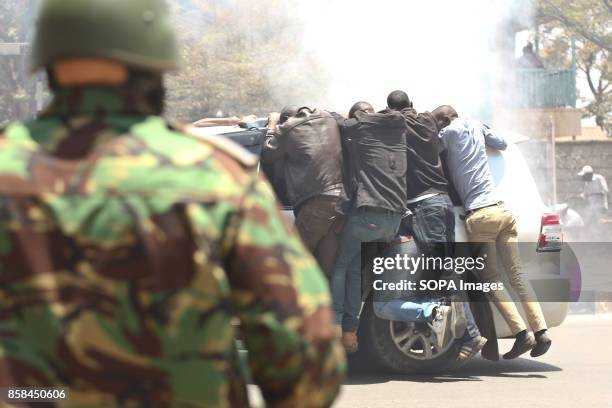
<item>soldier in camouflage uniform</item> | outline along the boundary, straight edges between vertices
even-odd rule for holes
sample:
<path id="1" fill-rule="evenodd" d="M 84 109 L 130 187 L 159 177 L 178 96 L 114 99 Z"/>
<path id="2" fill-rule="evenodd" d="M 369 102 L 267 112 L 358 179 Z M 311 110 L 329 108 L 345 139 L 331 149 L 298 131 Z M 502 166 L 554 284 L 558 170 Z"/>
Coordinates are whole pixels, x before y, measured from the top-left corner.
<path id="1" fill-rule="evenodd" d="M 162 0 L 48 0 L 43 3 L 33 52 L 35 68 L 46 68 L 54 98 L 49 108 L 35 122 L 13 123 L 0 132 L 0 387 L 48 386 L 69 388 L 70 398 L 57 406 L 92 407 L 248 407 L 244 370 L 239 363 L 233 319 L 237 318 L 248 356 L 249 371 L 269 407 L 323 407 L 332 404 L 344 375 L 344 355 L 334 336 L 329 294 L 325 279 L 291 227 L 283 221 L 268 183 L 256 173 L 256 159 L 230 142 L 217 138 L 197 139 L 159 117 L 163 107 L 162 72 L 178 65 L 167 9 Z"/>

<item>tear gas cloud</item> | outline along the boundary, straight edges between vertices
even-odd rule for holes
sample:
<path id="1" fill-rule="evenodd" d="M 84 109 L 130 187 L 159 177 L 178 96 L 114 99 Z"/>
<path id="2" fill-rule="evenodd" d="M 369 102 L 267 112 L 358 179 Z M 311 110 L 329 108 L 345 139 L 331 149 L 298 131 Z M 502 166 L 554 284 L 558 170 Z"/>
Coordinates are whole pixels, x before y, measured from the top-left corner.
<path id="1" fill-rule="evenodd" d="M 515 14 L 519 2 L 521 16 L 528 18 L 530 13 L 524 2 L 505 0 L 473 0 L 466 2 L 451 0 L 423 1 L 398 1 L 388 0 L 370 1 L 312 0 L 308 2 L 299 2 L 298 11 L 303 24 L 303 48 L 315 54 L 327 75 L 327 94 L 312 103 L 344 112 L 357 100 L 369 101 L 379 110 L 385 106 L 387 92 L 396 89 L 406 90 L 418 110 L 431 110 L 442 104 L 452 104 L 464 115 L 477 115 L 486 110 L 496 86 L 506 73 L 497 56 L 496 32 L 503 20 L 511 13 Z"/>

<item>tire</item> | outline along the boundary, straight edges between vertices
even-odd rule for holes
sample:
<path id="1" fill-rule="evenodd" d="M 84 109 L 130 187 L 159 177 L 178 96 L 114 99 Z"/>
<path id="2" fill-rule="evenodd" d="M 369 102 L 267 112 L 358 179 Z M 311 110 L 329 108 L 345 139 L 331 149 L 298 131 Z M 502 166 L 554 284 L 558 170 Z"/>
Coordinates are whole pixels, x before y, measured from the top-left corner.
<path id="1" fill-rule="evenodd" d="M 378 318 L 374 313 L 371 302 L 367 302 L 362 313 L 359 332 L 359 352 L 357 357 L 361 366 L 366 364 L 373 368 L 381 368 L 386 371 L 402 374 L 419 373 L 444 373 L 458 368 L 468 361 L 456 361 L 463 341 L 457 339 L 450 343 L 439 352 L 434 347 L 430 347 L 431 355 L 426 355 L 424 344 L 431 344 L 434 335 L 431 330 L 426 324 L 418 323 L 393 322 Z M 400 345 L 406 346 L 413 338 L 414 342 L 407 353 L 401 350 Z M 397 342 L 409 333 L 411 333 L 406 340 Z"/>

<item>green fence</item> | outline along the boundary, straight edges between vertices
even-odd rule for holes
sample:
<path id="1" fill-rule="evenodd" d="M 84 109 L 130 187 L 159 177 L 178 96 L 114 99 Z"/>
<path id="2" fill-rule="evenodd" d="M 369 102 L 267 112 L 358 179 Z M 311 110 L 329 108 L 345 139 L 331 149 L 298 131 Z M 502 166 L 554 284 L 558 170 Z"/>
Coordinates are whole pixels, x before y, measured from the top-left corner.
<path id="1" fill-rule="evenodd" d="M 576 107 L 576 75 L 574 70 L 558 69 L 520 69 L 516 71 L 517 102 L 520 108 L 541 108 L 572 107 Z"/>

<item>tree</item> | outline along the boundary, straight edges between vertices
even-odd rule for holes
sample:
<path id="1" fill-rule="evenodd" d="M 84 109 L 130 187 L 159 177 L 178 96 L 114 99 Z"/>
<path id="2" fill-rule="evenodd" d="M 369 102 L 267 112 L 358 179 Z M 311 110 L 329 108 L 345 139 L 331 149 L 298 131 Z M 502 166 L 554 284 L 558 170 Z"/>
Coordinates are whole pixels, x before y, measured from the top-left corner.
<path id="1" fill-rule="evenodd" d="M 325 95 L 326 90 L 323 71 L 312 54 L 304 50 L 301 41 L 301 26 L 294 12 L 298 0 L 269 0 L 264 3 L 253 0 L 175 0 L 167 2 L 172 6 L 177 30 L 181 41 L 181 51 L 184 61 L 182 70 L 167 78 L 168 97 L 167 112 L 174 119 L 191 122 L 206 116 L 225 115 L 240 115 L 250 113 L 265 115 L 268 111 L 277 110 L 288 104 L 312 104 Z M 23 56 L 0 56 L 0 125 L 13 118 L 26 119 L 36 114 L 35 97 L 35 79 L 30 74 L 28 53 L 26 48 Z M 1 0 L 0 5 L 0 42 L 30 42 L 33 33 L 35 16 L 41 0 Z"/>
<path id="2" fill-rule="evenodd" d="M 31 117 L 36 113 L 35 98 L 35 78 L 30 74 L 28 48 L 25 44 L 22 48 L 22 54 L 17 56 L 0 55 L 0 96 L 0 125 L 17 118 L 21 119 Z M 32 21 L 34 20 L 33 14 L 38 6 L 39 0 L 3 0 L 0 4 L 0 43 L 28 43 L 31 32 Z"/>
<path id="3" fill-rule="evenodd" d="M 584 98 L 587 104 L 583 109 L 585 117 L 595 117 L 596 124 L 612 138 L 612 64 L 610 57 L 612 50 L 612 30 L 610 22 L 612 15 L 612 3 L 608 0 L 538 0 L 538 15 L 539 21 L 544 22 L 543 29 L 543 57 L 547 66 L 568 66 L 571 57 L 569 45 L 573 36 L 576 40 L 577 50 L 577 68 L 584 73 L 591 94 L 589 98 Z"/>
<path id="4" fill-rule="evenodd" d="M 612 137 L 612 64 L 609 51 L 599 50 L 592 44 L 587 44 L 579 50 L 579 68 L 585 73 L 588 85 L 593 95 L 593 99 L 585 108 L 586 112 L 591 116 L 595 117 L 596 124 L 603 130 L 607 132 L 608 136 Z"/>
<path id="5" fill-rule="evenodd" d="M 290 104 L 311 104 L 325 94 L 324 74 L 313 55 L 302 50 L 299 20 L 292 16 L 291 9 L 296 3 L 292 1 L 270 0 L 263 5 L 253 0 L 220 1 L 186 0 L 175 9 L 183 47 L 184 68 L 168 81 L 169 96 L 168 111 L 170 115 L 184 121 L 192 121 L 205 117 L 221 115 L 264 114 Z"/>
<path id="6" fill-rule="evenodd" d="M 541 21 L 555 21 L 569 31 L 580 37 L 585 41 L 591 43 L 600 49 L 608 52 L 612 52 L 612 32 L 610 27 L 610 23 L 612 14 L 612 2 L 609 0 L 538 0 L 537 14 Z"/>

